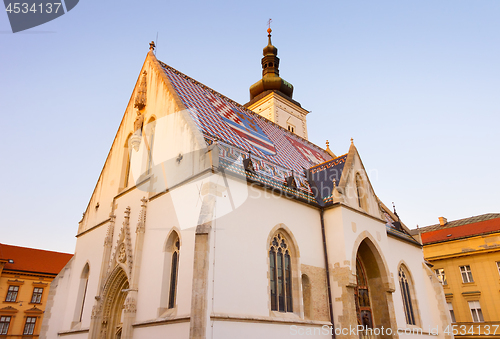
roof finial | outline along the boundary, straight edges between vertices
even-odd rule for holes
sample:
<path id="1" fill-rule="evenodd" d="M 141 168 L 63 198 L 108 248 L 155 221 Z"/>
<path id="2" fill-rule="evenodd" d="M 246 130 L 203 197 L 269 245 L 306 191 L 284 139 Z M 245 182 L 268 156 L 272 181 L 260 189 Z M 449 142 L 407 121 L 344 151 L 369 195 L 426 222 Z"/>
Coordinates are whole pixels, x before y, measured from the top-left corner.
<path id="1" fill-rule="evenodd" d="M 155 47 L 155 45 L 154 41 L 151 41 L 149 45 L 150 45 L 150 51 L 154 51 Z"/>
<path id="2" fill-rule="evenodd" d="M 396 203 L 392 202 L 393 206 L 394 214 L 398 219 L 399 222 L 399 216 L 396 211 L 395 204 Z"/>
<path id="3" fill-rule="evenodd" d="M 326 140 L 326 148 L 329 148 L 329 142 L 330 141 Z"/>
<path id="4" fill-rule="evenodd" d="M 269 35 L 268 35 L 270 38 L 271 34 L 272 31 L 270 27 L 272 21 L 271 17 L 268 21 L 268 27 L 267 31 Z"/>
<path id="5" fill-rule="evenodd" d="M 353 143 L 353 138 L 350 139 L 351 143 L 352 145 Z"/>

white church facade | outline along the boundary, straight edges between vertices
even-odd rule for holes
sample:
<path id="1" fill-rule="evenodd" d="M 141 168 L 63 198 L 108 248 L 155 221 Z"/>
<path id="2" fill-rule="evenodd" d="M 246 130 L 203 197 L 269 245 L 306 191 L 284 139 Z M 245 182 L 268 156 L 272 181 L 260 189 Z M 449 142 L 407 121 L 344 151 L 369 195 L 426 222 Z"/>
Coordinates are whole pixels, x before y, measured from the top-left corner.
<path id="1" fill-rule="evenodd" d="M 89 203 L 78 228 L 75 255 L 52 283 L 40 338 L 142 339 L 167 338 L 294 338 L 298 336 L 352 338 L 452 338 L 446 331 L 450 319 L 441 284 L 423 259 L 422 246 L 410 236 L 406 227 L 376 196 L 359 155 L 352 141 L 347 153 L 340 156 L 307 141 L 306 110 L 292 98 L 294 87 L 279 76 L 279 61 L 269 33 L 269 42 L 264 51 L 262 80 L 250 87 L 251 101 L 243 106 L 157 60 L 151 47 Z"/>

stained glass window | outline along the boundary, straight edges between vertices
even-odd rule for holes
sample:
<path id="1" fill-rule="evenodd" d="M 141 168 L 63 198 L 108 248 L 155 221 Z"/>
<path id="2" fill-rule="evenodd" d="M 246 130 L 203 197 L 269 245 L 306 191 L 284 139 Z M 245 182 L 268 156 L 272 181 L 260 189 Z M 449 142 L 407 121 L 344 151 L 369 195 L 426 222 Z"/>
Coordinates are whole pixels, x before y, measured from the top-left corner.
<path id="1" fill-rule="evenodd" d="M 415 325 L 415 319 L 411 296 L 410 285 L 408 280 L 407 275 L 402 266 L 399 271 L 399 279 L 402 296 L 404 308 L 406 319 L 407 324 Z"/>
<path id="2" fill-rule="evenodd" d="M 292 267 L 292 262 L 290 250 L 286 240 L 279 232 L 271 241 L 269 253 L 270 267 L 270 279 L 271 301 L 271 310 L 283 312 L 293 312 Z"/>

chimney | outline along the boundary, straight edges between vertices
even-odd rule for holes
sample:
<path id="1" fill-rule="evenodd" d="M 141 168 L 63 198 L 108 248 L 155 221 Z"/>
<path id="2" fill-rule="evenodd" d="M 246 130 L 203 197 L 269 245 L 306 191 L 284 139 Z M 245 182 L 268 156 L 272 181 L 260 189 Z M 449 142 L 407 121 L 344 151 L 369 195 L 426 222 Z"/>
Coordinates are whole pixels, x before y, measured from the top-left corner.
<path id="1" fill-rule="evenodd" d="M 447 219 L 444 217 L 439 217 L 439 220 L 440 226 L 443 226 L 447 224 Z"/>

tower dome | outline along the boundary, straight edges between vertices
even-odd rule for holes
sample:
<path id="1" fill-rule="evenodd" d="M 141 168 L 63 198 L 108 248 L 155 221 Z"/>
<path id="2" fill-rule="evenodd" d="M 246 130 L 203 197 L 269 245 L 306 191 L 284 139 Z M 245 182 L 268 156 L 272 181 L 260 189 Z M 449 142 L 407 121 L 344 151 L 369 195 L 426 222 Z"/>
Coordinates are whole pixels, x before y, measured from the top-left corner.
<path id="1" fill-rule="evenodd" d="M 291 99 L 293 94 L 293 86 L 279 76 L 279 63 L 280 59 L 277 57 L 278 49 L 271 43 L 271 34 L 272 30 L 270 28 L 267 30 L 268 34 L 268 43 L 263 50 L 263 57 L 261 61 L 263 71 L 262 72 L 262 78 L 250 87 L 250 100 L 254 99 L 255 97 L 264 92 L 269 90 L 278 91 L 287 96 Z"/>

